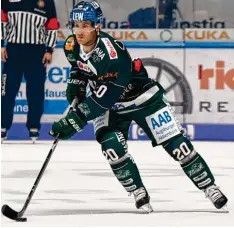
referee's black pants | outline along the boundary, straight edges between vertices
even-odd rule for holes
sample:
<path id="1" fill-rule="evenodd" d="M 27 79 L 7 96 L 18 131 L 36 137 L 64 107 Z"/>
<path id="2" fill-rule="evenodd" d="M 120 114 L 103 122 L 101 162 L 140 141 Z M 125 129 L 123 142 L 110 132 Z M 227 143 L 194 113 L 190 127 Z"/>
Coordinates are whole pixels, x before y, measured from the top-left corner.
<path id="1" fill-rule="evenodd" d="M 6 128 L 7 130 L 11 127 L 13 119 L 13 114 L 15 103 L 15 99 L 20 87 L 23 74 L 26 82 L 26 92 L 28 107 L 27 121 L 26 125 L 28 129 L 35 128 L 40 129 L 40 120 L 44 110 L 44 87 L 46 75 L 46 69 L 42 61 L 45 51 L 45 45 L 21 44 L 16 44 L 8 43 L 7 48 L 8 58 L 6 63 L 4 63 L 4 68 L 2 80 L 1 113 L 1 128 Z"/>

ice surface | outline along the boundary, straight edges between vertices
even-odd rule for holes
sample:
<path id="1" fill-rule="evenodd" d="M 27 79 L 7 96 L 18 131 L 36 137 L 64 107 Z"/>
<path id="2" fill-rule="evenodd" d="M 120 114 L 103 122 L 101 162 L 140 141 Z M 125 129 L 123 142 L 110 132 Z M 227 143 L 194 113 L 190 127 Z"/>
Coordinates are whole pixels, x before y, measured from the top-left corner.
<path id="1" fill-rule="evenodd" d="M 25 214 L 28 219 L 28 223 L 17 223 L 2 216 L 2 226 L 103 226 L 202 226 L 234 226 L 234 142 L 194 142 L 195 147 L 202 155 L 210 166 L 216 178 L 216 182 L 229 198 L 228 208 L 230 213 L 225 213 L 221 210 L 216 210 L 209 200 L 205 198 L 204 193 L 198 190 L 185 175 L 179 165 L 160 147 L 152 148 L 150 142 L 146 141 L 138 142 L 129 142 L 129 151 L 134 158 L 142 175 L 143 181 L 149 192 L 154 210 L 152 214 L 143 214 L 135 208 L 134 199 L 129 196 L 112 173 L 108 163 L 102 154 L 100 146 L 97 142 L 91 141 L 61 141 L 55 151 L 44 175 Z M 29 142 L 7 142 L 2 145 L 2 204 L 9 204 L 14 210 L 21 210 L 27 196 L 35 180 L 53 142 L 38 142 L 34 145 Z"/>

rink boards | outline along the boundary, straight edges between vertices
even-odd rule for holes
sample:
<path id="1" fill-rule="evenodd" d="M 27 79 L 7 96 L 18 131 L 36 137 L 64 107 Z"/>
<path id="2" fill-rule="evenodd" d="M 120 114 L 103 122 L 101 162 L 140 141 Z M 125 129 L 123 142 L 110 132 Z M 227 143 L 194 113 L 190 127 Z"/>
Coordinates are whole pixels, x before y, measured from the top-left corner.
<path id="1" fill-rule="evenodd" d="M 166 95 L 180 121 L 184 126 L 189 137 L 193 140 L 211 140 L 234 141 L 234 85 L 232 81 L 234 77 L 234 66 L 233 62 L 234 56 L 234 42 L 215 42 L 217 43 L 208 42 L 125 42 L 132 57 L 135 58 L 139 57 L 143 60 L 150 77 L 156 79 L 157 72 L 161 70 L 162 74 L 159 81 L 167 91 Z M 62 44 L 58 44 L 58 48 L 55 51 L 53 63 L 48 67 L 45 87 L 45 110 L 42 119 L 41 139 L 45 140 L 50 138 L 47 133 L 52 122 L 61 118 L 66 111 L 68 105 L 65 94 L 66 86 L 66 81 L 69 76 L 70 67 L 64 55 L 62 48 Z M 16 100 L 16 104 L 14 112 L 14 121 L 15 123 L 9 133 L 8 139 L 28 139 L 28 134 L 24 126 L 28 109 L 25 92 L 26 85 L 23 80 Z M 138 140 L 144 140 L 148 139 L 142 131 L 132 124 L 129 134 L 129 139 Z M 74 139 L 94 140 L 92 124 L 89 124 L 81 134 L 77 134 Z M 21 131 L 20 135 L 17 133 Z"/>
<path id="2" fill-rule="evenodd" d="M 234 141 L 234 124 L 182 124 L 183 128 L 187 135 L 191 140 L 208 141 Z M 24 123 L 14 123 L 11 129 L 8 134 L 8 139 L 13 140 L 27 140 L 29 139 L 28 135 L 28 131 Z M 95 140 L 94 130 L 92 122 L 88 124 L 83 130 L 83 131 L 77 134 L 70 139 L 74 140 Z M 130 127 L 129 134 L 129 140 L 150 140 L 145 133 L 136 123 L 132 123 Z M 43 123 L 40 132 L 40 140 L 51 140 L 52 138 L 48 133 L 51 128 L 51 123 Z"/>

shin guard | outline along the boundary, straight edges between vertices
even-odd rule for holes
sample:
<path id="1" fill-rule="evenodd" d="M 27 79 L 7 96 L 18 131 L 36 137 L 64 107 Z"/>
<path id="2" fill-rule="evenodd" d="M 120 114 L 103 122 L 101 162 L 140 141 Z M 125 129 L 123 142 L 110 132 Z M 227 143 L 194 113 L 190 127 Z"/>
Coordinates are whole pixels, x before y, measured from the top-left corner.
<path id="1" fill-rule="evenodd" d="M 129 153 L 128 152 L 127 142 L 126 141 L 123 134 L 120 132 L 109 132 L 104 134 L 101 138 L 102 151 L 107 160 L 108 160 L 113 172 L 119 181 L 126 190 L 127 192 L 131 192 L 141 187 L 144 187 L 137 167 L 133 159 Z"/>
<path id="2" fill-rule="evenodd" d="M 201 190 L 203 190 L 212 185 L 213 185 L 215 180 L 213 175 L 210 170 L 207 164 L 200 154 L 199 154 L 194 150 L 193 146 L 189 140 L 185 137 L 184 136 L 180 136 L 175 138 L 170 141 L 165 145 L 164 146 L 165 149 L 170 155 L 175 160 L 179 162 L 184 172 L 195 185 L 195 186 Z"/>

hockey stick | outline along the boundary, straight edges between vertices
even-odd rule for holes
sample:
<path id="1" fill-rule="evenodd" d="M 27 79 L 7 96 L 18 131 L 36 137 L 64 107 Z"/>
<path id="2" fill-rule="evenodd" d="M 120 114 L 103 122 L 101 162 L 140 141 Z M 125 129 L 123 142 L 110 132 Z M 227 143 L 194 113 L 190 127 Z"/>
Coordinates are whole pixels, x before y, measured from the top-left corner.
<path id="1" fill-rule="evenodd" d="M 2 208 L 2 214 L 10 219 L 21 222 L 26 222 L 27 220 L 27 218 L 26 217 L 22 217 L 27 208 L 40 181 L 48 164 L 57 145 L 59 141 L 59 140 L 57 137 L 54 141 L 52 146 L 41 169 L 31 190 L 21 211 L 18 212 L 12 209 L 11 207 L 7 205 L 3 205 Z M 74 99 L 69 110 L 70 111 L 77 103 L 78 102 L 77 98 L 75 99 Z"/>

